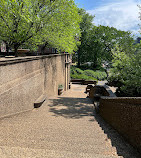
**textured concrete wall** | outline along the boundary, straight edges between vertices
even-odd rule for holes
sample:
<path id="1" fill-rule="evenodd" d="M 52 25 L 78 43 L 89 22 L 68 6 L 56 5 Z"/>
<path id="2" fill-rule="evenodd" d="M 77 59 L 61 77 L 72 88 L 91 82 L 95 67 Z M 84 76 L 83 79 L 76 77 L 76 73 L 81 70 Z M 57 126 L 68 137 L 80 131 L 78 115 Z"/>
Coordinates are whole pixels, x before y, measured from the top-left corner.
<path id="1" fill-rule="evenodd" d="M 26 57 L 7 59 L 0 60 L 0 117 L 1 117 L 32 109 L 33 109 L 33 105 L 36 100 L 43 94 L 47 95 L 47 97 L 53 95 L 57 95 L 58 91 L 58 85 L 61 84 L 63 85 L 65 90 L 67 90 L 66 85 L 68 84 L 67 80 L 69 80 L 68 78 L 68 74 L 65 73 L 68 72 L 67 68 L 70 65 L 66 66 L 66 60 L 68 55 L 50 55 L 48 56 Z"/>
<path id="2" fill-rule="evenodd" d="M 141 152 L 141 97 L 137 98 L 102 98 L 100 102 L 100 115 L 111 125 L 121 134 L 135 147 Z"/>

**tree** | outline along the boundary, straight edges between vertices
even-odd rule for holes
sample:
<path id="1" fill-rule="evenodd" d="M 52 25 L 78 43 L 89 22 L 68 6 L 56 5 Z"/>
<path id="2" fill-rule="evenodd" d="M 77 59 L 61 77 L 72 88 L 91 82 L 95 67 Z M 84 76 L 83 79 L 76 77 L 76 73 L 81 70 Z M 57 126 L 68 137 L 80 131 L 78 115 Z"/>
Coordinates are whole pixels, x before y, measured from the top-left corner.
<path id="1" fill-rule="evenodd" d="M 113 66 L 110 72 L 110 75 L 108 79 L 110 85 L 118 87 L 117 92 L 118 95 L 121 96 L 137 97 L 141 96 L 141 83 L 140 85 L 141 77 L 141 53 L 139 49 L 140 48 L 140 44 L 133 44 L 133 42 L 132 38 L 127 38 L 129 40 L 126 40 L 126 36 L 127 37 L 126 35 L 124 39 L 121 43 L 118 43 L 114 49 L 112 51 L 113 57 L 113 61 L 112 59 Z"/>
<path id="2" fill-rule="evenodd" d="M 35 44 L 37 45 L 46 42 L 54 46 L 54 47 L 70 53 L 77 48 L 77 41 L 75 40 L 75 36 L 80 34 L 79 23 L 81 19 L 78 13 L 78 9 L 73 0 L 17 0 L 0 0 L 0 6 L 1 10 L 0 11 L 0 40 L 4 40 L 9 47 L 13 47 L 15 51 L 15 55 L 17 56 L 17 49 L 25 43 Z"/>
<path id="3" fill-rule="evenodd" d="M 95 68 L 99 65 L 101 65 L 102 61 L 111 61 L 113 57 L 112 56 L 112 50 L 115 46 L 115 44 L 120 44 L 118 45 L 122 46 L 123 51 L 130 52 L 131 50 L 132 45 L 134 41 L 132 37 L 131 38 L 131 33 L 129 32 L 118 30 L 117 29 L 113 27 L 103 26 L 99 25 L 101 26 L 92 26 L 94 27 L 90 30 L 89 37 L 87 43 L 87 48 L 88 52 L 87 53 L 87 57 L 84 58 L 85 60 L 93 62 L 94 69 Z"/>
<path id="4" fill-rule="evenodd" d="M 117 44 L 121 45 L 123 50 L 127 52 L 129 52 L 131 51 L 130 47 L 131 48 L 134 41 L 132 37 L 130 32 L 126 31 L 117 30 L 117 29 L 113 27 L 103 26 L 95 26 L 93 22 L 94 18 L 94 16 L 88 14 L 84 9 L 80 9 L 78 13 L 82 16 L 82 20 L 80 24 L 81 34 L 81 39 L 80 37 L 81 44 L 77 52 L 78 56 L 78 66 L 79 66 L 84 63 L 88 62 L 92 62 L 93 63 L 93 67 L 96 68 L 99 64 L 100 66 L 103 61 L 111 61 L 112 59 L 112 51 L 111 51 L 114 47 L 115 44 Z"/>
<path id="5" fill-rule="evenodd" d="M 118 30 L 117 29 L 113 27 L 103 26 L 94 26 L 94 24 L 92 22 L 94 17 L 90 15 L 83 10 L 79 10 L 81 11 L 80 13 L 82 17 L 82 22 L 80 23 L 81 33 L 82 34 L 81 39 L 81 45 L 79 46 L 78 57 L 78 65 L 88 62 L 92 62 L 93 63 L 93 67 L 95 68 L 100 65 L 104 61 L 108 61 L 108 62 L 112 60 L 112 54 L 111 50 L 113 49 L 115 44 L 117 44 L 121 45 L 123 50 L 127 52 L 129 52 L 131 51 L 130 47 L 131 48 L 134 41 L 132 37 L 130 32 L 129 32 Z"/>
<path id="6" fill-rule="evenodd" d="M 130 96 L 128 97 L 134 96 L 138 97 L 141 96 L 141 83 L 140 85 L 141 77 L 141 53 L 132 53 L 130 54 L 123 51 L 122 52 L 122 48 L 121 48 L 117 45 L 115 49 L 112 50 L 113 54 L 113 58 L 112 63 L 113 61 L 113 67 L 110 72 L 109 81 L 114 83 L 115 84 L 113 85 L 118 87 L 117 92 L 118 95 L 125 96 Z"/>
<path id="7" fill-rule="evenodd" d="M 78 68 L 82 62 L 85 57 L 86 55 L 87 57 L 87 43 L 89 36 L 89 32 L 92 28 L 93 26 L 93 22 L 92 24 L 94 17 L 95 16 L 90 15 L 87 13 L 86 12 L 84 9 L 79 9 L 79 13 L 82 18 L 82 20 L 80 24 L 81 35 L 80 42 L 81 40 L 81 44 L 78 48 L 78 52 L 77 50 L 78 56 Z"/>

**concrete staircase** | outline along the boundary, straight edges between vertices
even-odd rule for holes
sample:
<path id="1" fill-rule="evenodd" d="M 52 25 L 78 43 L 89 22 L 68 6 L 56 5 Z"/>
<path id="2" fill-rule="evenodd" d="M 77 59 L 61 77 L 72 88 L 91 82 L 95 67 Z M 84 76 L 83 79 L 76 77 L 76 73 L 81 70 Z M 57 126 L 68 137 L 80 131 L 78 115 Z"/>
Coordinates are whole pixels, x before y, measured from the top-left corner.
<path id="1" fill-rule="evenodd" d="M 55 158 L 53 157 L 58 158 L 81 158 L 79 157 L 84 158 L 118 158 L 115 156 L 107 156 L 100 154 L 92 154 L 88 153 L 90 154 L 84 153 L 76 153 L 68 151 L 53 150 L 41 149 L 22 148 L 18 147 L 0 147 L 0 153 L 2 158 L 34 158 L 32 157 L 37 158 L 41 158 L 39 157 L 46 158 Z"/>
<path id="2" fill-rule="evenodd" d="M 72 89 L 66 92 L 59 98 L 55 97 L 51 98 L 48 102 L 45 101 L 41 107 L 37 109 L 33 109 L 32 111 L 16 115 L 12 117 L 0 120 L 0 158 L 64 158 L 117 158 L 121 157 L 126 158 L 137 158 L 139 153 L 133 152 L 130 153 L 130 147 L 126 151 L 123 144 L 120 143 L 122 147 L 123 152 L 118 153 L 117 148 L 113 146 L 111 141 L 106 134 L 97 120 L 96 114 L 93 111 L 93 105 L 84 92 L 86 86 L 78 85 L 73 85 Z M 125 145 L 127 148 L 127 143 Z M 117 137 L 117 141 L 119 141 Z"/>

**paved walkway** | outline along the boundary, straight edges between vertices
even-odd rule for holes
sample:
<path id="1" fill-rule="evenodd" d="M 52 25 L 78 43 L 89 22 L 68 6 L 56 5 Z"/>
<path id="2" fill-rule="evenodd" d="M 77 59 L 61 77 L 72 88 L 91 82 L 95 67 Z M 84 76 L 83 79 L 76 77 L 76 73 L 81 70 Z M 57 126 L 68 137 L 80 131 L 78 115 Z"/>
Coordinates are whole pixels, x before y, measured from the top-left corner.
<path id="1" fill-rule="evenodd" d="M 61 97 L 55 98 L 50 98 L 49 102 L 44 102 L 44 104 L 39 108 L 29 112 L 24 113 L 11 117 L 0 120 L 0 158 L 119 158 L 117 157 L 126 158 L 136 158 L 140 157 L 132 147 L 128 144 L 110 127 L 97 115 L 93 111 L 93 105 L 84 92 L 85 90 L 85 86 L 79 85 L 72 85 L 72 89 L 64 93 Z"/>

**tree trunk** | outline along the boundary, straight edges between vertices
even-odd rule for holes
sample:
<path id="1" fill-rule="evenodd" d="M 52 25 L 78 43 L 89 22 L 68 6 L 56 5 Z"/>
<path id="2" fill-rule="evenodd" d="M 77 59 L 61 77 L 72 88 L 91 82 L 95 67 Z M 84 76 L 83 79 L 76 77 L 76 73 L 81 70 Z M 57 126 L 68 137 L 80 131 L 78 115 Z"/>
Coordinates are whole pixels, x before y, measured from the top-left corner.
<path id="1" fill-rule="evenodd" d="M 93 67 L 94 69 L 97 68 L 97 64 L 94 60 Z"/>
<path id="2" fill-rule="evenodd" d="M 80 67 L 80 50 L 78 50 L 78 62 L 77 66 Z"/>
<path id="3" fill-rule="evenodd" d="M 107 75 L 107 80 L 109 76 L 109 75 L 106 67 L 105 69 L 104 69 Z"/>
<path id="4" fill-rule="evenodd" d="M 41 45 L 41 54 L 45 54 L 45 49 L 48 44 L 48 42 L 45 42 L 45 44 Z"/>
<path id="5" fill-rule="evenodd" d="M 93 67 L 94 69 L 98 66 L 97 63 L 97 59 L 95 55 L 93 63 Z"/>
<path id="6" fill-rule="evenodd" d="M 18 47 L 20 47 L 16 44 L 15 43 L 14 48 L 15 57 L 18 57 Z"/>
<path id="7" fill-rule="evenodd" d="M 9 56 L 9 47 L 7 43 L 6 46 L 6 56 Z"/>
<path id="8" fill-rule="evenodd" d="M 98 51 L 96 50 L 93 57 L 93 67 L 94 69 L 97 68 L 98 64 Z"/>

